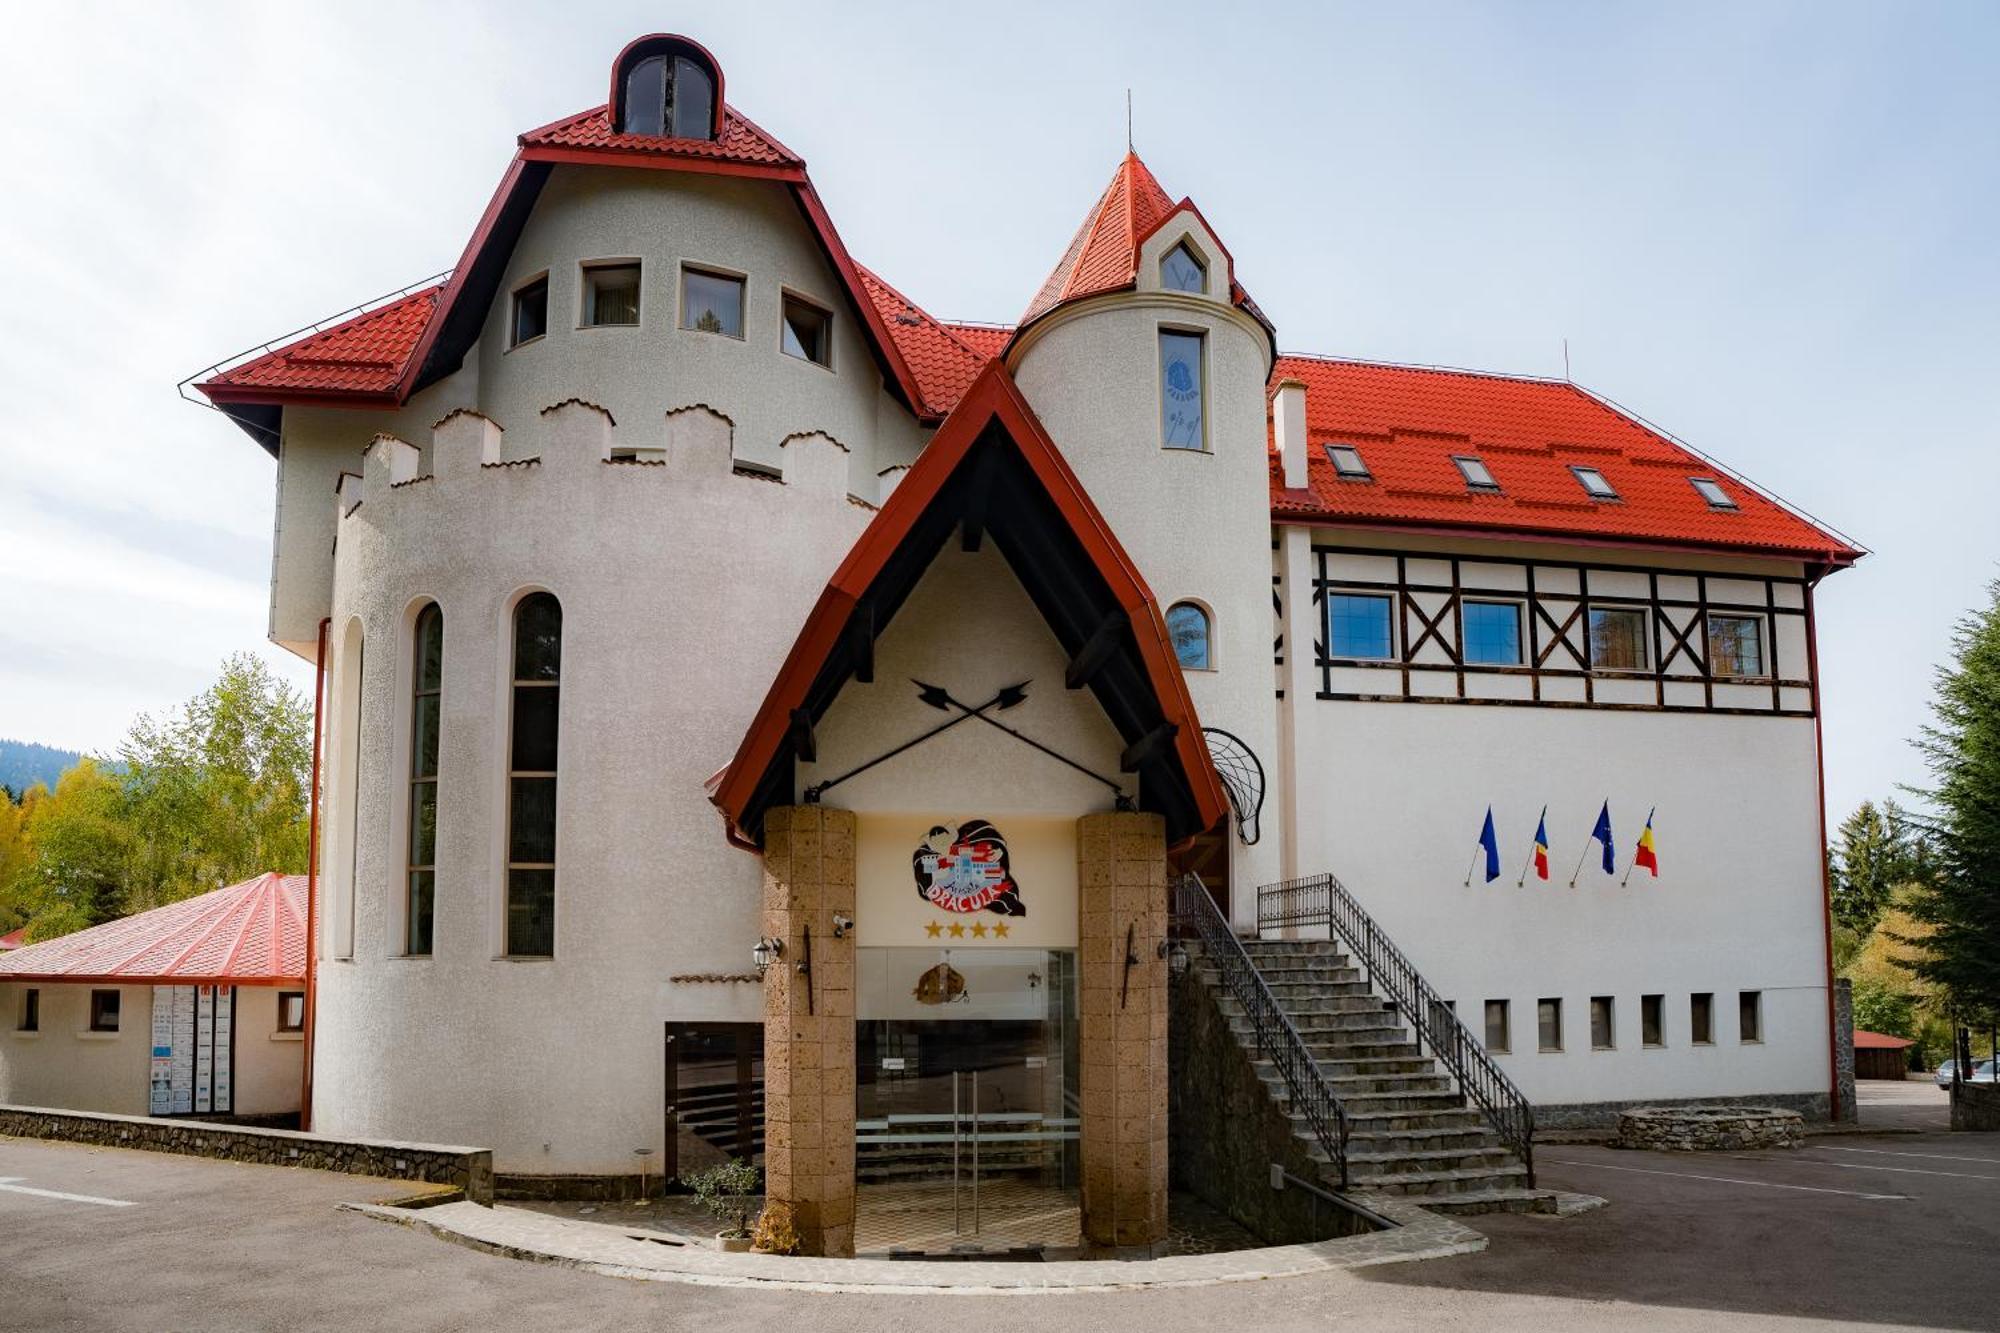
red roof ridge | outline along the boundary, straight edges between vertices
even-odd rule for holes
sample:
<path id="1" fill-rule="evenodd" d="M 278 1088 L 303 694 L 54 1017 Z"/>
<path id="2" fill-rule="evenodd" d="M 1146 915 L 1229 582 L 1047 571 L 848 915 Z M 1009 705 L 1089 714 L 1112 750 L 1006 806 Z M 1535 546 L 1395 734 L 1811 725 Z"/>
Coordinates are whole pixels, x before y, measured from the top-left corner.
<path id="1" fill-rule="evenodd" d="M 1408 362 L 1343 355 L 1280 350 L 1272 374 L 1274 384 L 1286 372 L 1284 363 L 1302 361 L 1320 364 L 1344 365 L 1420 372 L 1517 382 L 1576 387 L 1574 381 L 1556 377 L 1517 372 L 1483 370 L 1442 364 Z"/>

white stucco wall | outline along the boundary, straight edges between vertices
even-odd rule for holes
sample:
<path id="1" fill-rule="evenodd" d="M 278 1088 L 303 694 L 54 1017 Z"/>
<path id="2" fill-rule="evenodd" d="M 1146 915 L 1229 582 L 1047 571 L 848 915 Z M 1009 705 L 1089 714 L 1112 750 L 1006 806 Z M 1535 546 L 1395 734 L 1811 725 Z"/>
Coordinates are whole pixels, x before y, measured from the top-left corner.
<path id="1" fill-rule="evenodd" d="M 331 854 L 351 848 L 353 876 L 330 875 L 322 928 L 314 1127 L 322 1132 L 490 1144 L 502 1172 L 627 1172 L 636 1147 L 661 1147 L 662 1022 L 760 1017 L 756 986 L 672 984 L 672 975 L 745 971 L 758 930 L 759 858 L 730 846 L 702 784 L 728 761 L 813 601 L 872 511 L 848 499 L 848 454 L 823 435 L 793 440 L 783 448 L 784 483 L 731 473 L 731 425 L 703 409 L 650 418 L 621 415 L 615 432 L 601 412 L 574 404 L 509 428 L 508 451 L 536 463 L 482 468 L 486 422 L 460 414 L 431 441 L 433 478 L 391 488 L 381 448 L 370 454 L 361 506 L 340 524 L 332 642 L 346 645 L 352 619 L 363 626 L 357 775 L 330 772 L 327 811 Z M 512 604 L 530 588 L 553 592 L 564 608 L 555 958 L 503 960 L 505 746 Z M 434 957 L 402 958 L 410 623 L 422 600 L 435 599 L 445 618 Z M 658 466 L 600 462 L 613 442 L 666 447 Z M 348 751 L 336 709 L 327 754 Z"/>
<path id="2" fill-rule="evenodd" d="M 279 1032 L 278 996 L 282 988 L 266 986 L 241 986 L 236 988 L 234 1047 L 234 1113 L 239 1116 L 268 1115 L 296 1112 L 301 1104 L 303 1034 Z"/>
<path id="3" fill-rule="evenodd" d="M 1018 383 L 1164 609 L 1181 600 L 1195 600 L 1212 611 L 1212 670 L 1185 673 L 1201 723 L 1235 732 L 1275 772 L 1278 740 L 1271 660 L 1271 542 L 1265 390 L 1271 350 L 1264 332 L 1226 301 L 1228 275 L 1220 246 L 1190 217 L 1158 232 L 1142 254 L 1140 291 L 1085 300 L 1046 317 L 1010 356 Z M 1200 329 L 1207 334 L 1208 451 L 1163 448 L 1161 444 L 1159 338 L 1161 327 Z M 1267 804 L 1262 842 L 1249 848 L 1233 838 L 1233 907 L 1240 925 L 1248 925 L 1253 886 L 1278 878 L 1278 811 Z M 1209 282 L 1217 297 L 1158 291 L 1157 254 L 1189 233 L 1210 258 Z"/>

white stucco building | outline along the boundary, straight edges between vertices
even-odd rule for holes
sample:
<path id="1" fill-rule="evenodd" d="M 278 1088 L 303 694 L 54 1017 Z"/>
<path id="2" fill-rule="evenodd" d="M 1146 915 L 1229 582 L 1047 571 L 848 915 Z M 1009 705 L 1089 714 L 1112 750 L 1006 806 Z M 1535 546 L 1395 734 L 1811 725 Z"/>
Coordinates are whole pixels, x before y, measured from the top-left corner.
<path id="1" fill-rule="evenodd" d="M 854 882 L 781 957 L 816 946 L 853 1023 L 786 1078 L 861 1113 L 862 1167 L 886 1080 L 938 1039 L 916 963 L 961 940 L 933 980 L 964 1020 L 954 1050 L 1006 1049 L 1011 1067 L 1060 1070 L 1075 1043 L 1022 1033 L 1082 1019 L 1087 1104 L 1094 930 L 1111 931 L 1075 820 L 1122 807 L 1154 814 L 1176 866 L 1197 868 L 1240 932 L 1258 930 L 1260 886 L 1330 872 L 1369 910 L 1547 1118 L 1588 1119 L 1616 1102 L 1756 1096 L 1826 1114 L 1833 1078 L 1812 614 L 1818 581 L 1860 557 L 1857 547 L 1589 391 L 1568 382 L 1286 355 L 1204 216 L 1128 155 L 1016 324 L 941 323 L 850 257 L 798 158 L 723 100 L 723 69 L 693 41 L 659 35 L 618 55 L 609 103 L 529 132 L 452 273 L 207 374 L 199 387 L 278 461 L 270 637 L 327 668 L 310 1120 L 321 1132 L 490 1144 L 500 1172 L 530 1177 L 630 1172 L 636 1151 L 748 1150 L 758 1133 L 747 1092 L 775 1004 L 749 958 L 772 928 L 767 813 L 818 808 L 855 816 Z M 976 906 L 976 940 L 922 886 L 978 856 L 984 822 L 1040 867 L 1057 912 Z M 1497 879 L 1466 871 L 1490 807 L 1504 863 Z M 1625 876 L 1650 811 L 1660 873 Z M 1516 881 L 1544 816 L 1552 867 Z M 1587 838 L 1607 804 L 1615 871 Z M 787 815 L 787 858 L 821 844 Z"/>

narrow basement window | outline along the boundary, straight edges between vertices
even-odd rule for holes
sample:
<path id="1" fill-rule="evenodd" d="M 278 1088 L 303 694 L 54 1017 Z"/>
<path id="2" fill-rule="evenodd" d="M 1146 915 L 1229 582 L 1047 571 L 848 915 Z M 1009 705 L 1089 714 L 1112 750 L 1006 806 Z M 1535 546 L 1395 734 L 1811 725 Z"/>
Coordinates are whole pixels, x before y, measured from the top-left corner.
<path id="1" fill-rule="evenodd" d="M 1690 483 L 1712 509 L 1723 510 L 1735 510 L 1739 507 L 1716 480 L 1706 477 L 1690 477 Z"/>
<path id="2" fill-rule="evenodd" d="M 1590 1000 L 1591 1044 L 1593 1050 L 1609 1050 L 1615 1048 L 1615 1010 L 1613 997 L 1597 996 Z"/>
<path id="3" fill-rule="evenodd" d="M 1664 1036 L 1664 996 L 1659 994 L 1641 996 L 1641 1007 L 1642 1045 L 1651 1048 L 1663 1047 L 1665 1043 Z"/>
<path id="4" fill-rule="evenodd" d="M 1616 500 L 1620 498 L 1619 494 L 1598 469 L 1572 465 L 1570 470 L 1591 498 L 1602 500 Z"/>
<path id="5" fill-rule="evenodd" d="M 22 1008 L 19 1021 L 18 1030 L 25 1032 L 35 1032 L 40 1030 L 40 990 L 36 988 L 28 988 L 23 991 Z"/>
<path id="6" fill-rule="evenodd" d="M 1744 991 L 1739 993 L 1739 1041 L 1746 1044 L 1759 1043 L 1763 1040 L 1761 1014 L 1761 991 Z"/>
<path id="7" fill-rule="evenodd" d="M 1562 1052 L 1563 1046 L 1562 1000 L 1558 998 L 1543 998 L 1538 1001 L 1537 1009 L 1539 1050 L 1543 1052 Z"/>
<path id="8" fill-rule="evenodd" d="M 830 316 L 828 312 L 799 298 L 787 295 L 784 299 L 781 333 L 781 348 L 788 355 L 823 366 L 830 366 Z"/>
<path id="9" fill-rule="evenodd" d="M 1507 1053 L 1510 1048 L 1509 1002 L 1503 999 L 1489 999 L 1484 1002 L 1485 1047 L 1490 1052 Z"/>
<path id="10" fill-rule="evenodd" d="M 1714 997 L 1712 993 L 1692 993 L 1690 999 L 1691 1043 L 1697 1045 L 1713 1045 L 1713 1003 Z"/>
<path id="11" fill-rule="evenodd" d="M 1331 444 L 1324 446 L 1339 478 L 1346 480 L 1372 481 L 1372 475 L 1358 449 L 1353 445 Z"/>
<path id="12" fill-rule="evenodd" d="M 1454 456 L 1452 460 L 1462 475 L 1469 489 L 1477 492 L 1498 493 L 1501 489 L 1496 479 L 1481 459 L 1473 456 Z"/>

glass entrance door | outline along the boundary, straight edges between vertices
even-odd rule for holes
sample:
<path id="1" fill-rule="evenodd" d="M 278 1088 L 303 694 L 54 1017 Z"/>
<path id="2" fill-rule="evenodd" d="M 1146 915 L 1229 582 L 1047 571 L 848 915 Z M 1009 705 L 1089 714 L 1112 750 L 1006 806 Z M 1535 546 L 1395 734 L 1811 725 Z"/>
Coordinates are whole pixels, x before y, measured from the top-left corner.
<path id="1" fill-rule="evenodd" d="M 859 1253 L 933 1253 L 969 1250 L 1063 1249 L 1076 1247 L 1078 1183 L 1074 956 L 1066 950 L 857 949 L 860 1018 L 857 1027 L 856 1248 Z"/>

